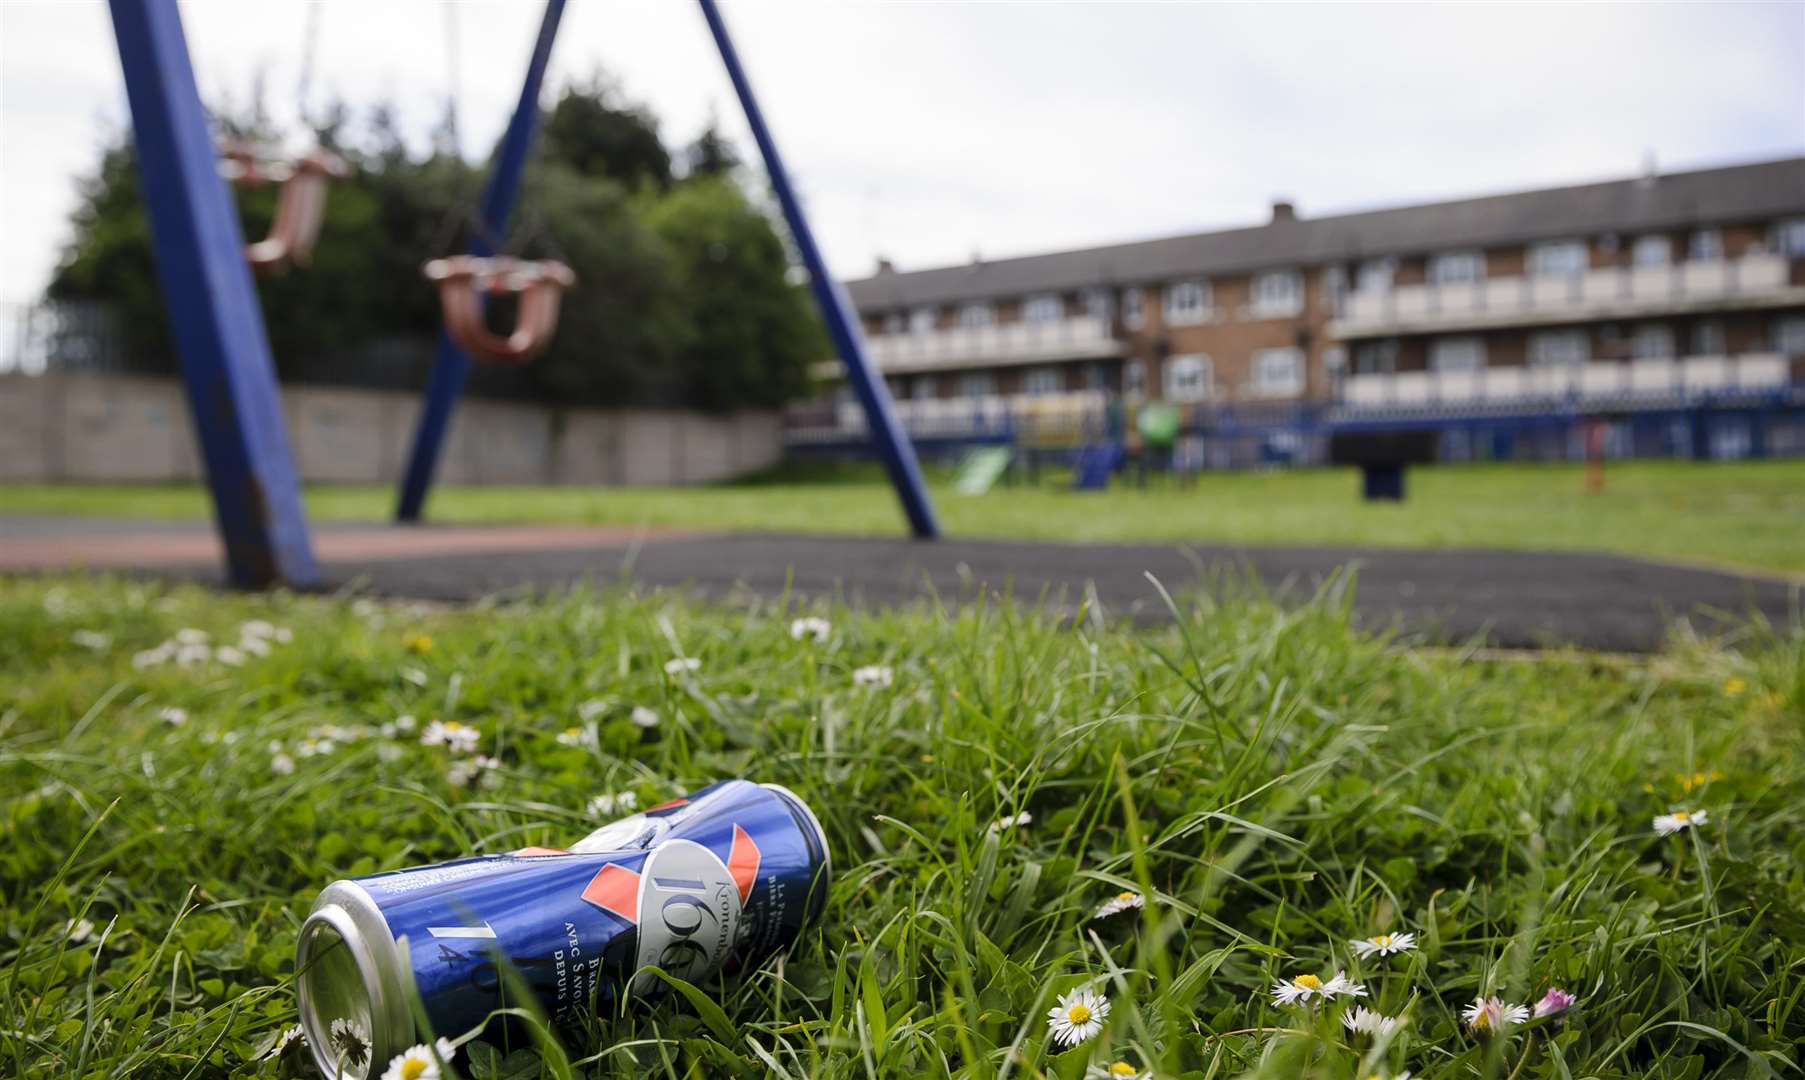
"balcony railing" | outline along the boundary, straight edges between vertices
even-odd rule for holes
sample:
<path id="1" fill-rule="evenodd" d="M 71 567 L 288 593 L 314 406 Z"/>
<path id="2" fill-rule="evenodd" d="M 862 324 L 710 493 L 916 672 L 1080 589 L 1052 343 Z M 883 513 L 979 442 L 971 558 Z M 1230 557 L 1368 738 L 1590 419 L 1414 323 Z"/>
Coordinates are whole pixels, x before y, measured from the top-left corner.
<path id="1" fill-rule="evenodd" d="M 1121 355 L 1122 343 L 1114 337 L 1109 321 L 1100 318 L 1082 317 L 1038 322 L 1019 322 L 980 327 L 962 327 L 932 331 L 874 335 L 869 339 L 870 351 L 879 368 L 888 373 L 914 372 L 975 366 L 1001 366 Z"/>
<path id="2" fill-rule="evenodd" d="M 1681 398 L 1694 399 L 1702 396 L 1771 393 L 1787 388 L 1790 377 L 1789 358 L 1777 352 L 1731 356 L 1697 356 L 1541 367 L 1497 367 L 1474 372 L 1404 372 L 1392 374 L 1357 374 L 1348 376 L 1342 388 L 1342 404 L 1352 407 L 1419 407 L 1456 404 L 1463 405 Z"/>
<path id="3" fill-rule="evenodd" d="M 1787 304 L 1805 299 L 1805 288 L 1791 286 L 1789 260 L 1778 254 L 1749 254 L 1736 259 L 1691 261 L 1665 266 L 1596 269 L 1572 276 L 1495 278 L 1475 283 L 1400 286 L 1390 290 L 1350 293 L 1341 316 L 1330 323 L 1330 333 L 1345 337 L 1622 317 L 1693 310 Z"/>

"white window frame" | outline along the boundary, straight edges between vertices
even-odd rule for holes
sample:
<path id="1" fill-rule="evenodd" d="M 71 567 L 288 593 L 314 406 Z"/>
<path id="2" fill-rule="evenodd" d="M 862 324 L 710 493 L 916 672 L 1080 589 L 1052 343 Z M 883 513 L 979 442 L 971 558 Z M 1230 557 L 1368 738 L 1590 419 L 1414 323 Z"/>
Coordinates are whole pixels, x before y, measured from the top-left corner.
<path id="1" fill-rule="evenodd" d="M 1356 267 L 1354 291 L 1363 293 L 1388 292 L 1393 288 L 1399 260 L 1391 255 L 1364 260 Z"/>
<path id="2" fill-rule="evenodd" d="M 1113 313 L 1113 303 L 1110 290 L 1103 287 L 1086 287 L 1080 294 L 1081 307 L 1084 315 L 1091 318 L 1108 321 Z"/>
<path id="3" fill-rule="evenodd" d="M 1269 317 L 1286 317 L 1302 313 L 1305 305 L 1305 281 L 1301 271 L 1294 269 L 1280 269 L 1261 273 L 1253 276 L 1251 309 L 1256 316 Z"/>
<path id="4" fill-rule="evenodd" d="M 1301 396 L 1305 389 L 1305 358 L 1303 350 L 1294 346 L 1260 349 L 1253 352 L 1251 364 L 1250 389 L 1255 396 L 1268 398 Z"/>
<path id="5" fill-rule="evenodd" d="M 1062 297 L 1056 293 L 1043 293 L 1027 296 L 1023 302 L 1022 313 L 1023 321 L 1030 323 L 1043 323 L 1060 321 L 1064 315 L 1064 307 Z"/>
<path id="6" fill-rule="evenodd" d="M 1163 292 L 1163 317 L 1165 324 L 1173 326 L 1197 325 L 1206 321 L 1210 314 L 1212 296 L 1210 284 L 1207 280 L 1195 279 L 1167 284 Z"/>
<path id="7" fill-rule="evenodd" d="M 1727 337 L 1723 321 L 1715 319 L 1704 319 L 1694 322 L 1689 337 L 1689 355 L 1706 356 L 1728 356 Z"/>
<path id="8" fill-rule="evenodd" d="M 1662 323 L 1643 323 L 1636 326 L 1631 335 L 1631 354 L 1633 360 L 1654 360 L 1675 359 L 1679 353 L 1672 326 Z"/>
<path id="9" fill-rule="evenodd" d="M 937 306 L 925 305 L 911 309 L 908 318 L 909 322 L 908 329 L 911 334 L 924 334 L 932 332 L 936 328 L 939 312 Z"/>
<path id="10" fill-rule="evenodd" d="M 1036 397 L 1057 395 L 1064 392 L 1063 376 L 1059 368 L 1050 366 L 1030 368 L 1023 373 L 1022 393 L 1027 396 Z"/>
<path id="11" fill-rule="evenodd" d="M 882 332 L 886 335 L 898 335 L 904 332 L 906 324 L 905 316 L 900 312 L 890 312 L 884 316 L 882 323 Z"/>
<path id="12" fill-rule="evenodd" d="M 1125 288 L 1122 293 L 1122 317 L 1124 325 L 1130 329 L 1139 329 L 1145 326 L 1145 292 L 1140 286 Z"/>
<path id="13" fill-rule="evenodd" d="M 958 398 L 965 400 L 974 400 L 996 396 L 995 378 L 991 373 L 982 371 L 969 371 L 961 374 L 956 388 Z"/>
<path id="14" fill-rule="evenodd" d="M 1166 400 L 1180 402 L 1193 402 L 1207 400 L 1213 392 L 1213 361 L 1209 355 L 1198 353 L 1171 356 L 1166 359 L 1162 370 L 1163 396 Z"/>
<path id="15" fill-rule="evenodd" d="M 1721 230 L 1714 228 L 1702 228 L 1694 231 L 1688 240 L 1688 258 L 1693 261 L 1718 261 L 1724 258 L 1723 236 Z"/>
<path id="16" fill-rule="evenodd" d="M 1670 266 L 1673 261 L 1673 245 L 1670 237 L 1663 235 L 1645 235 L 1637 238 L 1632 247 L 1632 266 L 1647 268 Z"/>
<path id="17" fill-rule="evenodd" d="M 1484 338 L 1474 335 L 1437 338 L 1431 341 L 1429 348 L 1429 370 L 1436 373 L 1463 373 L 1484 371 L 1487 365 L 1487 351 Z"/>
<path id="18" fill-rule="evenodd" d="M 1485 280 L 1485 260 L 1483 252 L 1476 250 L 1460 250 L 1437 253 L 1429 257 L 1426 275 L 1432 285 L 1456 285 L 1477 284 Z"/>
<path id="19" fill-rule="evenodd" d="M 1590 361 L 1590 334 L 1584 329 L 1542 330 L 1531 334 L 1528 341 L 1527 360 L 1530 367 L 1541 368 L 1582 366 Z"/>
<path id="20" fill-rule="evenodd" d="M 1559 240 L 1531 244 L 1528 248 L 1526 258 L 1526 274 L 1531 277 L 1576 277 L 1584 274 L 1588 267 L 1589 258 L 1585 242 L 1581 240 Z"/>
<path id="21" fill-rule="evenodd" d="M 958 324 L 961 328 L 972 329 L 986 328 L 995 325 L 996 313 L 993 305 L 985 302 L 967 302 L 958 308 Z"/>
<path id="22" fill-rule="evenodd" d="M 1796 355 L 1805 354 L 1805 316 L 1790 315 L 1776 318 L 1772 326 L 1772 341 L 1775 350 L 1788 355 Z"/>
<path id="23" fill-rule="evenodd" d="M 1775 222 L 1770 231 L 1770 247 L 1775 253 L 1791 258 L 1805 257 L 1805 217 L 1794 217 Z"/>

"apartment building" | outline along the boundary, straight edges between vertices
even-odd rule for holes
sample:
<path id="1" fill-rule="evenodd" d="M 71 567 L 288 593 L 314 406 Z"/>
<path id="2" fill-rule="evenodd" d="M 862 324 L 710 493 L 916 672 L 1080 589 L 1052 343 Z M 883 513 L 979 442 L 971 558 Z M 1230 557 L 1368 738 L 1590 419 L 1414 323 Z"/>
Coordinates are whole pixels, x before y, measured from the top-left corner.
<path id="1" fill-rule="evenodd" d="M 1286 403 L 1362 408 L 1451 408 L 1545 397 L 1726 394 L 1805 384 L 1805 157 L 1762 163 L 1314 218 L 1281 201 L 1260 226 L 909 272 L 881 264 L 876 273 L 846 286 L 864 321 L 872 356 L 889 381 L 906 420 L 977 402 L 1001 408 L 1038 398 L 1123 396 L 1209 404 Z"/>

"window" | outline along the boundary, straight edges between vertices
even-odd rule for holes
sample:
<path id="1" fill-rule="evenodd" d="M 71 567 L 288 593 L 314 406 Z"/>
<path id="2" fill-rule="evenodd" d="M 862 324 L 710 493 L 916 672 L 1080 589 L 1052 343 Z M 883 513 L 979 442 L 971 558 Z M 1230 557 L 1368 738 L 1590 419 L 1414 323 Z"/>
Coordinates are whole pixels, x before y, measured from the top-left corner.
<path id="1" fill-rule="evenodd" d="M 1122 296 L 1122 311 L 1124 324 L 1131 329 L 1140 329 L 1144 324 L 1144 291 L 1138 287 L 1131 287 L 1124 290 Z"/>
<path id="2" fill-rule="evenodd" d="M 1485 367 L 1486 353 L 1483 341 L 1476 337 L 1451 337 L 1434 340 L 1430 348 L 1430 369 L 1439 373 L 1477 372 Z"/>
<path id="3" fill-rule="evenodd" d="M 1428 264 L 1428 280 L 1435 285 L 1453 285 L 1476 284 L 1486 277 L 1483 253 L 1472 251 L 1443 253 L 1431 257 Z"/>
<path id="4" fill-rule="evenodd" d="M 1776 223 L 1772 230 L 1771 245 L 1774 251 L 1788 257 L 1805 257 L 1805 217 L 1784 220 Z"/>
<path id="5" fill-rule="evenodd" d="M 900 312 L 891 312 L 884 317 L 882 327 L 883 333 L 887 335 L 893 335 L 902 333 L 905 325 L 905 318 Z"/>
<path id="6" fill-rule="evenodd" d="M 1362 341 L 1355 346 L 1353 357 L 1355 374 L 1391 374 L 1395 372 L 1399 346 L 1396 340 Z"/>
<path id="7" fill-rule="evenodd" d="M 1638 326 L 1635 330 L 1632 339 L 1632 356 L 1636 359 L 1662 359 L 1674 357 L 1676 351 L 1673 331 L 1668 325 L 1651 323 Z"/>
<path id="8" fill-rule="evenodd" d="M 1390 257 L 1368 259 L 1357 266 L 1356 287 L 1359 292 L 1385 292 L 1391 289 L 1397 266 L 1397 259 Z"/>
<path id="9" fill-rule="evenodd" d="M 1530 335 L 1528 349 L 1528 362 L 1532 367 L 1545 367 L 1577 366 L 1585 364 L 1589 358 L 1589 339 L 1586 331 L 1574 329 L 1538 332 Z"/>
<path id="10" fill-rule="evenodd" d="M 1063 315 L 1063 304 L 1060 296 L 1053 294 L 1041 294 L 1028 297 L 1024 303 L 1023 314 L 1024 321 L 1032 323 L 1050 322 L 1059 320 Z"/>
<path id="11" fill-rule="evenodd" d="M 1722 259 L 1724 254 L 1721 230 L 1714 229 L 1699 229 L 1692 234 L 1689 241 L 1689 258 L 1698 261 L 1712 261 Z"/>
<path id="12" fill-rule="evenodd" d="M 1632 249 L 1632 261 L 1636 267 L 1656 267 L 1669 265 L 1672 260 L 1671 242 L 1667 236 L 1644 236 L 1637 239 Z"/>
<path id="13" fill-rule="evenodd" d="M 937 309 L 931 306 L 925 306 L 912 309 L 909 314 L 909 329 L 912 334 L 924 334 L 932 331 L 936 325 L 938 314 Z"/>
<path id="14" fill-rule="evenodd" d="M 1090 317 L 1107 321 L 1113 315 L 1113 305 L 1109 289 L 1098 287 L 1091 287 L 1082 291 L 1081 300 L 1085 314 Z"/>
<path id="15" fill-rule="evenodd" d="M 1146 381 L 1146 366 L 1144 361 L 1135 359 L 1126 362 L 1123 368 L 1122 389 L 1125 396 L 1138 397 L 1144 396 Z"/>
<path id="16" fill-rule="evenodd" d="M 970 372 L 960 375 L 958 383 L 958 396 L 969 399 L 993 396 L 995 392 L 994 380 L 991 375 L 985 372 Z"/>
<path id="17" fill-rule="evenodd" d="M 1210 304 L 1210 291 L 1207 282 L 1191 281 L 1172 284 L 1165 289 L 1164 316 L 1167 325 L 1190 325 L 1203 322 L 1207 315 Z"/>
<path id="18" fill-rule="evenodd" d="M 939 397 L 939 387 L 937 378 L 933 375 L 917 375 L 913 381 L 911 395 L 915 400 L 930 400 Z"/>
<path id="19" fill-rule="evenodd" d="M 1722 323 L 1714 320 L 1705 320 L 1695 323 L 1692 329 L 1690 352 L 1695 355 L 1708 356 L 1722 356 L 1728 353 L 1726 336 Z"/>
<path id="20" fill-rule="evenodd" d="M 1063 392 L 1063 379 L 1059 369 L 1051 367 L 1032 368 L 1024 373 L 1023 386 L 1023 393 L 1030 396 L 1043 396 L 1057 394 Z"/>
<path id="21" fill-rule="evenodd" d="M 994 309 L 988 303 L 969 303 L 961 306 L 958 315 L 958 322 L 961 327 L 972 328 L 988 327 L 994 324 Z"/>
<path id="22" fill-rule="evenodd" d="M 1164 370 L 1164 395 L 1167 400 L 1186 402 L 1203 400 L 1211 394 L 1212 364 L 1210 357 L 1202 354 L 1171 356 L 1166 362 Z"/>
<path id="23" fill-rule="evenodd" d="M 1777 351 L 1791 355 L 1805 354 L 1805 317 L 1791 316 L 1779 318 L 1775 321 L 1773 331 L 1774 346 Z"/>
<path id="24" fill-rule="evenodd" d="M 1302 274 L 1294 270 L 1282 270 L 1259 274 L 1254 277 L 1252 287 L 1252 311 L 1259 316 L 1280 317 L 1300 314 L 1304 307 L 1304 280 Z"/>
<path id="25" fill-rule="evenodd" d="M 1298 396 L 1304 391 L 1304 364 L 1302 351 L 1294 347 L 1260 349 L 1253 354 L 1252 387 L 1254 394 L 1261 396 Z"/>
<path id="26" fill-rule="evenodd" d="M 1531 245 L 1528 254 L 1528 272 L 1531 277 L 1574 276 L 1584 273 L 1587 263 L 1587 254 L 1585 244 L 1579 241 L 1558 241 Z"/>

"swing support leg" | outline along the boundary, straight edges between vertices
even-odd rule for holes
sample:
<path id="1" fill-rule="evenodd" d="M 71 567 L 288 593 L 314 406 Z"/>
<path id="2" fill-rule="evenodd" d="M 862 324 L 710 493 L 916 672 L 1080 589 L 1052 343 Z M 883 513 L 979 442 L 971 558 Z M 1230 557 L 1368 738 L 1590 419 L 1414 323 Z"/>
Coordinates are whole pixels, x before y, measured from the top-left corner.
<path id="1" fill-rule="evenodd" d="M 484 257 L 494 255 L 492 239 L 505 234 L 535 130 L 541 86 L 565 4 L 564 0 L 548 0 L 516 110 L 504 135 L 481 205 L 482 234 L 471 237 L 471 254 Z M 468 354 L 442 329 L 436 359 L 397 502 L 396 521 L 403 523 L 419 523 L 453 412 L 466 383 L 472 362 Z"/>
<path id="2" fill-rule="evenodd" d="M 158 272 L 180 359 L 180 368 L 209 483 L 229 581 L 240 587 L 316 587 L 321 584 L 290 451 L 265 327 L 245 257 L 242 230 L 218 170 L 216 153 L 198 93 L 175 0 L 112 0 L 110 7 L 131 113 L 139 171 L 151 224 Z"/>
<path id="3" fill-rule="evenodd" d="M 870 435 L 900 500 L 914 537 L 931 540 L 940 537 L 940 526 L 925 487 L 914 449 L 898 418 L 887 386 L 868 356 L 861 331 L 843 291 L 828 270 L 734 46 L 714 0 L 698 1 L 742 107 L 804 265 L 820 313 L 866 416 Z"/>

